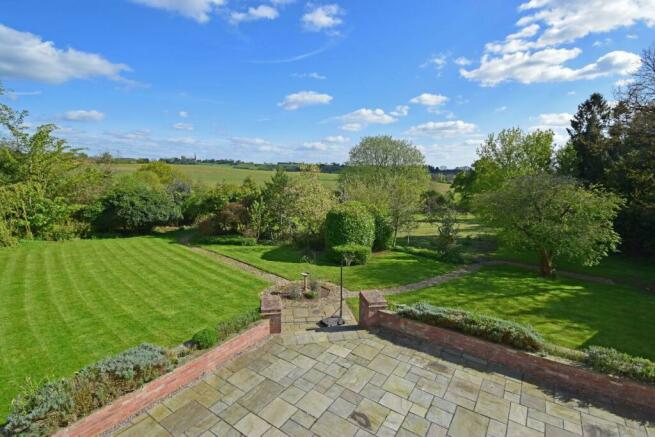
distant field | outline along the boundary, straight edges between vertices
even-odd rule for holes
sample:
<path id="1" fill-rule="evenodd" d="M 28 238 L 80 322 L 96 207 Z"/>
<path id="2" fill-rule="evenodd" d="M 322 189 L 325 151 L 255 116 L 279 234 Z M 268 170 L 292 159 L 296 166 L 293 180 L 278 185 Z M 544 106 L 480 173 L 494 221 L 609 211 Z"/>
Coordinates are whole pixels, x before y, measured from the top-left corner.
<path id="1" fill-rule="evenodd" d="M 218 263 L 208 257 L 197 254 L 163 237 L 136 237 L 62 242 L 29 242 L 15 248 L 0 248 L 0 386 L 0 424 L 8 412 L 11 400 L 28 377 L 37 382 L 46 377 L 67 375 L 99 359 L 144 342 L 173 346 L 187 340 L 199 329 L 213 326 L 219 321 L 259 307 L 258 294 L 267 284 L 254 276 Z"/>
<path id="2" fill-rule="evenodd" d="M 241 184 L 246 177 L 251 177 L 256 183 L 261 184 L 270 179 L 274 172 L 273 171 L 259 170 L 237 169 L 229 165 L 212 165 L 208 164 L 188 165 L 183 165 L 179 164 L 174 166 L 189 177 L 196 182 L 210 184 L 212 185 L 221 182 Z M 338 174 L 332 173 L 319 173 L 319 180 L 330 188 L 336 188 L 338 179 Z M 117 174 L 122 174 L 131 173 L 137 170 L 140 164 L 115 164 L 111 166 Z M 449 189 L 450 185 L 445 183 L 431 182 L 431 188 L 441 192 L 445 192 Z M 290 177 L 296 177 L 298 172 L 289 172 Z"/>

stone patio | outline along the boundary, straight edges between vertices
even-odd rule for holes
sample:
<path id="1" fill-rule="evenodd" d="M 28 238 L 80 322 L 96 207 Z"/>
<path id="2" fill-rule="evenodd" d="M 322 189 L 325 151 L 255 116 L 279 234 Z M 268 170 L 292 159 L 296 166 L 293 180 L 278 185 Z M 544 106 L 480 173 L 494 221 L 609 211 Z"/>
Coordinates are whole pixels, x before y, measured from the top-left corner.
<path id="1" fill-rule="evenodd" d="M 554 436 L 638 436 L 655 437 L 655 426 L 624 418 L 603 409 L 565 396 L 561 393 L 551 393 L 512 377 L 479 361 L 453 355 L 434 346 L 386 333 L 372 333 L 353 328 L 333 332 L 293 331 L 274 337 L 262 346 L 241 356 L 135 418 L 115 434 L 124 437 L 199 435 L 208 436 L 312 436 L 361 437 L 373 435 L 386 436 Z"/>
<path id="2" fill-rule="evenodd" d="M 331 287 L 326 297 L 311 299 L 306 299 L 294 300 L 286 298 L 282 300 L 283 307 L 282 314 L 282 333 L 314 330 L 318 327 L 317 323 L 324 318 L 336 315 L 339 315 L 339 295 L 338 286 Z M 343 317 L 347 325 L 352 325 L 356 324 L 354 316 L 345 302 L 346 294 L 344 290 Z"/>

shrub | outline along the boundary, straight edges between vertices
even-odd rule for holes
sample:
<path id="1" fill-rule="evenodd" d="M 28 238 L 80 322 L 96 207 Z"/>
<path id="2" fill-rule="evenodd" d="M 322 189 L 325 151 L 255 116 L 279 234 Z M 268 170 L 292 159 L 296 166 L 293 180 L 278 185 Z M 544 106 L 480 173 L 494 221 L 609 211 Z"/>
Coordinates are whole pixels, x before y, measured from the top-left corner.
<path id="1" fill-rule="evenodd" d="M 369 246 L 353 244 L 344 244 L 337 246 L 331 248 L 331 255 L 334 260 L 339 263 L 343 260 L 351 259 L 353 264 L 365 265 L 371 255 L 371 249 Z"/>
<path id="2" fill-rule="evenodd" d="M 191 340 L 199 349 L 206 349 L 211 347 L 215 345 L 218 341 L 218 335 L 216 330 L 206 328 L 199 331 L 194 334 Z"/>
<path id="3" fill-rule="evenodd" d="M 48 381 L 38 386 L 28 384 L 12 403 L 11 411 L 4 429 L 5 434 L 49 435 L 58 428 L 66 426 L 81 417 L 169 371 L 174 367 L 175 361 L 164 349 L 153 345 L 143 344 L 84 368 L 70 378 Z"/>
<path id="4" fill-rule="evenodd" d="M 366 246 L 371 248 L 373 244 L 375 236 L 375 225 L 374 220 L 371 214 L 364 205 L 358 202 L 346 202 L 337 206 L 329 211 L 326 218 L 325 231 L 326 245 L 330 248 L 346 244 L 353 244 Z"/>
<path id="5" fill-rule="evenodd" d="M 376 207 L 371 207 L 370 211 L 374 219 L 375 234 L 374 235 L 373 250 L 378 251 L 386 250 L 391 247 L 394 230 L 390 220 L 389 216 L 385 214 Z"/>
<path id="6" fill-rule="evenodd" d="M 422 303 L 410 305 L 402 305 L 398 307 L 397 312 L 400 316 L 425 323 L 450 329 L 498 343 L 508 345 L 518 349 L 533 351 L 541 350 L 544 345 L 543 339 L 530 326 L 520 324 L 462 310 L 434 306 Z"/>
<path id="7" fill-rule="evenodd" d="M 310 290 L 303 293 L 303 295 L 308 299 L 315 299 L 318 297 L 318 293 L 312 290 Z"/>
<path id="8" fill-rule="evenodd" d="M 618 351 L 614 349 L 597 346 L 591 346 L 585 351 L 586 355 L 584 361 L 590 367 L 599 372 L 623 376 L 650 383 L 655 383 L 655 362 L 639 357 L 635 357 Z"/>
<path id="9" fill-rule="evenodd" d="M 222 235 L 220 236 L 209 236 L 201 238 L 199 241 L 202 244 L 231 245 L 240 246 L 253 246 L 257 244 L 257 240 L 252 237 L 247 237 L 239 235 Z"/>
<path id="10" fill-rule="evenodd" d="M 230 319 L 222 321 L 217 325 L 217 331 L 219 340 L 222 341 L 228 337 L 243 330 L 256 321 L 260 320 L 260 312 L 258 308 L 254 310 L 248 311 L 238 316 L 233 317 Z"/>

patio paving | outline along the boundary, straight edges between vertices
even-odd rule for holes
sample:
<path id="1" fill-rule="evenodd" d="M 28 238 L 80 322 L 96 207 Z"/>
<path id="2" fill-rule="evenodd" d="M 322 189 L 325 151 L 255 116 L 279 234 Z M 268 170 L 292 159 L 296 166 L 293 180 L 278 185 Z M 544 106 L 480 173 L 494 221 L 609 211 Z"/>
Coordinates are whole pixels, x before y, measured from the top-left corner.
<path id="1" fill-rule="evenodd" d="M 649 424 L 625 418 L 606 410 L 566 396 L 562 393 L 552 393 L 492 368 L 481 361 L 453 355 L 432 345 L 383 332 L 372 333 L 352 328 L 333 332 L 290 332 L 274 337 L 262 346 L 239 357 L 135 418 L 114 434 L 122 437 L 171 436 L 315 436 L 356 437 L 372 436 L 518 436 L 634 436 L 655 437 L 655 423 Z"/>

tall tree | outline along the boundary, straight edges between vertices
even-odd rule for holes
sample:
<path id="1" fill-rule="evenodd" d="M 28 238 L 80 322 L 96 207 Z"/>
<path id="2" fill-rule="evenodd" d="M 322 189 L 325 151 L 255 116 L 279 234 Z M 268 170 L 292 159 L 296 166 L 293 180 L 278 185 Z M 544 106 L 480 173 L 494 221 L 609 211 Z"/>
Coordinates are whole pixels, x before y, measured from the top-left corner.
<path id="1" fill-rule="evenodd" d="M 613 228 L 613 222 L 623 201 L 616 195 L 594 187 L 586 188 L 571 177 L 556 176 L 545 174 L 521 176 L 509 180 L 496 190 L 478 195 L 475 200 L 475 210 L 482 222 L 499 230 L 499 238 L 511 246 L 535 251 L 539 256 L 542 276 L 551 276 L 554 272 L 556 260 L 561 257 L 587 265 L 596 264 L 603 257 L 614 250 L 621 239 Z"/>
<path id="2" fill-rule="evenodd" d="M 389 216 L 394 230 L 392 244 L 395 245 L 398 231 L 408 222 L 412 221 L 414 214 L 420 207 L 421 195 L 427 187 L 429 179 L 424 157 L 420 150 L 407 141 L 395 139 L 389 136 L 364 137 L 350 152 L 350 157 L 345 170 L 340 175 L 340 187 L 346 199 L 373 205 L 383 210 Z"/>
<path id="3" fill-rule="evenodd" d="M 570 142 L 578 158 L 577 174 L 573 175 L 591 183 L 603 183 L 605 174 L 611 163 L 611 146 L 608 140 L 608 134 L 611 117 L 611 109 L 607 102 L 601 94 L 595 93 L 579 105 L 576 113 L 571 121 L 571 128 L 566 128 L 571 138 Z"/>

